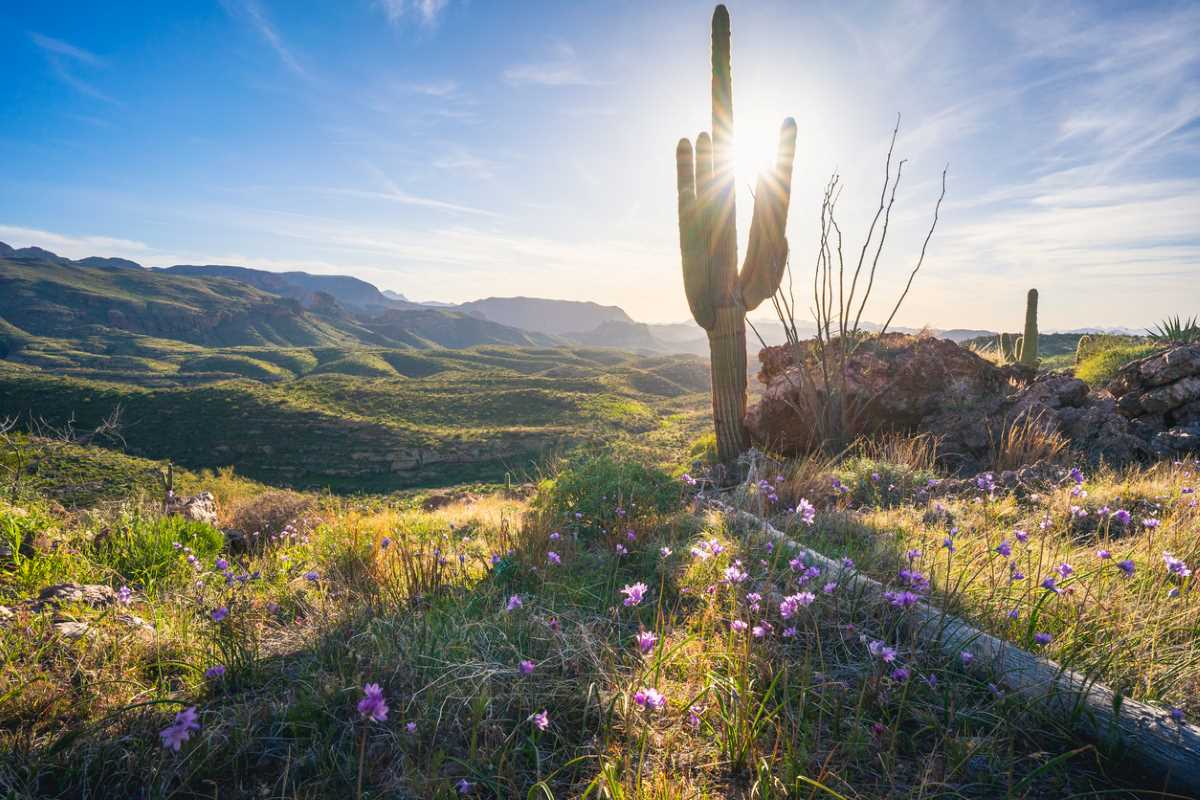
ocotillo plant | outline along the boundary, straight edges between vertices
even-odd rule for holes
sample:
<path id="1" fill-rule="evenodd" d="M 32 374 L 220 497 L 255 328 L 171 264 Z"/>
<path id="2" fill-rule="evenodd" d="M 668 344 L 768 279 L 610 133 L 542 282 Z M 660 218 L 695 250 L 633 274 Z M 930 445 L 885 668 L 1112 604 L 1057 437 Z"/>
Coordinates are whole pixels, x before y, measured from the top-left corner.
<path id="1" fill-rule="evenodd" d="M 1022 345 L 1019 358 L 1021 364 L 1032 367 L 1036 367 L 1038 363 L 1038 338 L 1037 315 L 1038 293 L 1037 289 L 1030 289 L 1027 296 L 1027 302 L 1024 333 L 1022 339 Z"/>
<path id="2" fill-rule="evenodd" d="M 791 117 L 783 122 L 774 168 L 758 177 L 746 259 L 739 273 L 737 262 L 735 183 L 733 164 L 733 116 L 730 59 L 730 20 L 726 7 L 718 4 L 712 20 L 712 131 L 699 134 L 694 149 L 687 137 L 679 141 L 676 153 L 680 241 L 685 292 L 694 320 L 708 332 L 712 378 L 713 413 L 719 461 L 731 465 L 748 446 L 745 426 L 747 379 L 745 314 L 776 293 L 784 272 L 789 247 L 785 238 L 797 125 Z"/>

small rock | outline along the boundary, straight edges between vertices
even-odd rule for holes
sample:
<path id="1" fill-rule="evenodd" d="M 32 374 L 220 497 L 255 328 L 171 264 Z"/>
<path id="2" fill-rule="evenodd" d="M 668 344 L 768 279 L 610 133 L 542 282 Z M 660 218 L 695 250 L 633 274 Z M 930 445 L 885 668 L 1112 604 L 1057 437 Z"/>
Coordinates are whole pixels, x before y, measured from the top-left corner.
<path id="1" fill-rule="evenodd" d="M 57 608 L 63 604 L 80 603 L 96 608 L 109 606 L 117 602 L 117 594 L 110 586 L 95 584 L 81 584 L 65 583 L 47 587 L 42 590 L 37 599 L 31 604 L 34 610 L 41 610 L 46 607 Z"/>
<path id="2" fill-rule="evenodd" d="M 215 496 L 210 492 L 204 491 L 194 496 L 188 497 L 172 497 L 168 500 L 166 510 L 168 514 L 181 516 L 187 519 L 216 526 L 218 519 Z"/>
<path id="3" fill-rule="evenodd" d="M 15 616 L 15 614 L 9 607 L 0 605 L 0 624 L 4 624 L 12 620 Z"/>
<path id="4" fill-rule="evenodd" d="M 79 639 L 90 633 L 91 627 L 88 623 L 80 621 L 68 620 L 53 622 L 53 627 L 56 633 L 65 638 L 70 639 Z"/>

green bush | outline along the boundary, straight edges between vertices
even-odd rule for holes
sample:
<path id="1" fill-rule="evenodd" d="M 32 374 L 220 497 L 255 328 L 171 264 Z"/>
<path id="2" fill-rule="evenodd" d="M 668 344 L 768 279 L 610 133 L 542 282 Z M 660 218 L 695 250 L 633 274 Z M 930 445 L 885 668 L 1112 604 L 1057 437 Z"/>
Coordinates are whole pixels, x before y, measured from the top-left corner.
<path id="1" fill-rule="evenodd" d="M 553 477 L 542 482 L 532 504 L 534 509 L 546 515 L 548 519 L 576 525 L 581 534 L 610 530 L 632 517 L 653 513 L 663 513 L 678 509 L 682 495 L 680 483 L 663 470 L 605 453 L 591 453 L 576 458 L 564 464 Z"/>
<path id="2" fill-rule="evenodd" d="M 847 489 L 851 503 L 856 506 L 863 506 L 887 508 L 896 506 L 935 477 L 931 471 L 860 456 L 847 459 L 836 472 L 838 478 Z"/>
<path id="3" fill-rule="evenodd" d="M 1075 375 L 1093 387 L 1100 387 L 1112 379 L 1122 366 L 1155 352 L 1160 346 L 1150 343 L 1140 344 L 1121 345 L 1090 354 L 1075 367 Z"/>
<path id="4" fill-rule="evenodd" d="M 175 516 L 149 518 L 138 515 L 121 517 L 108 531 L 97 536 L 93 543 L 91 556 L 96 563 L 112 570 L 124 581 L 149 591 L 173 578 L 185 579 L 192 571 L 186 560 L 188 553 L 181 550 L 186 547 L 204 567 L 210 568 L 223 543 L 223 533 L 209 525 Z"/>

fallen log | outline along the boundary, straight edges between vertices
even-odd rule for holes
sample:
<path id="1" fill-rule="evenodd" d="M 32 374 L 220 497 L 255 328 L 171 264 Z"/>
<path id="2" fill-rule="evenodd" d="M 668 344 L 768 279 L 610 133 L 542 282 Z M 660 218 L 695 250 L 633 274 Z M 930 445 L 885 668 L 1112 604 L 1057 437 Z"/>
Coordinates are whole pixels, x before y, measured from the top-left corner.
<path id="1" fill-rule="evenodd" d="M 1118 744 L 1141 771 L 1160 778 L 1169 789 L 1200 798 L 1200 727 L 1170 719 L 1163 709 L 1120 696 L 1106 686 L 976 628 L 965 621 L 922 601 L 912 608 L 917 637 L 956 658 L 964 651 L 973 654 L 972 669 L 987 669 L 1006 690 L 1045 702 L 1049 710 L 1067 717 L 1078 735 L 1109 748 Z M 700 502 L 728 516 L 752 525 L 830 573 L 840 573 L 854 590 L 883 601 L 884 586 L 879 582 L 806 547 L 773 526 L 769 521 L 716 499 L 699 495 Z"/>

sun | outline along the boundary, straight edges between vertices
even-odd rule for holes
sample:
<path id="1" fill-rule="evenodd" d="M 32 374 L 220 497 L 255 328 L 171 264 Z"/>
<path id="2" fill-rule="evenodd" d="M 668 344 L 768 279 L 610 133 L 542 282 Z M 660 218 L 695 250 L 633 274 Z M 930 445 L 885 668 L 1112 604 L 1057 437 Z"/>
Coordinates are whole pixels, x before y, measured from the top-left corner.
<path id="1" fill-rule="evenodd" d="M 734 143 L 734 162 L 736 178 L 739 187 L 754 187 L 759 174 L 769 169 L 774 165 L 779 138 L 779 130 L 784 118 L 770 119 L 765 114 L 735 116 Z"/>

